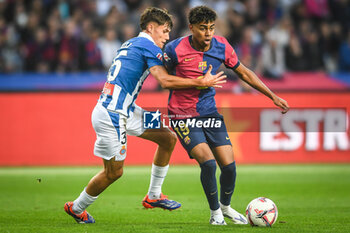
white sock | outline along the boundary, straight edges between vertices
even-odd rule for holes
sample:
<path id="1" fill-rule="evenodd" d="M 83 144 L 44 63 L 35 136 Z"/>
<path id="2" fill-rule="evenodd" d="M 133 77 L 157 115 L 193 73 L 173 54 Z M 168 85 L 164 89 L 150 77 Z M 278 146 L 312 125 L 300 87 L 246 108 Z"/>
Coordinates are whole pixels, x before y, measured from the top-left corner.
<path id="1" fill-rule="evenodd" d="M 169 166 L 169 165 L 162 167 L 152 164 L 152 168 L 150 184 L 148 192 L 149 199 L 153 200 L 156 199 L 160 198 L 161 190 L 162 185 L 167 173 Z"/>
<path id="2" fill-rule="evenodd" d="M 98 198 L 98 196 L 94 197 L 86 193 L 86 188 L 84 188 L 84 189 L 81 193 L 79 197 L 73 202 L 73 206 L 72 209 L 76 214 L 80 214 L 90 205 Z"/>
<path id="3" fill-rule="evenodd" d="M 222 211 L 223 212 L 227 211 L 230 207 L 230 205 L 227 206 L 220 203 L 220 207 Z"/>
<path id="4" fill-rule="evenodd" d="M 211 216 L 218 215 L 223 215 L 221 209 L 221 208 L 216 209 L 218 210 L 210 210 Z"/>

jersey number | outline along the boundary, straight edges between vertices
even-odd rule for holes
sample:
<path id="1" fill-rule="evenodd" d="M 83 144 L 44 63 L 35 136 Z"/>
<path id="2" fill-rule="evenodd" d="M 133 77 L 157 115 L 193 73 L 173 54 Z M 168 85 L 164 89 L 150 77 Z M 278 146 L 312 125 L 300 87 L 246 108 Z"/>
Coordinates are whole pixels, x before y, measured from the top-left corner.
<path id="1" fill-rule="evenodd" d="M 188 127 L 176 127 L 175 130 L 181 139 L 183 139 L 183 137 L 188 135 L 190 131 Z"/>
<path id="2" fill-rule="evenodd" d="M 124 144 L 122 145 L 126 144 L 126 138 L 127 140 L 126 136 L 126 132 L 122 132 L 121 137 L 121 141 L 120 139 L 121 144 Z"/>
<path id="3" fill-rule="evenodd" d="M 108 73 L 107 80 L 110 82 L 116 79 L 117 76 L 121 68 L 122 63 L 121 62 L 118 58 L 121 56 L 126 56 L 127 54 L 127 50 L 122 50 L 122 52 L 121 50 L 115 59 L 114 59 L 113 63 L 110 68 Z"/>

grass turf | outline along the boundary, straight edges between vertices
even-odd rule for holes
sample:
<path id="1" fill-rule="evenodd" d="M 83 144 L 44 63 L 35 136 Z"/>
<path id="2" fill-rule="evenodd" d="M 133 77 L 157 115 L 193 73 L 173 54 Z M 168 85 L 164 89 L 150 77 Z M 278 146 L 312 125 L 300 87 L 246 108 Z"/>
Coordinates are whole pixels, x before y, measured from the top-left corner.
<path id="1" fill-rule="evenodd" d="M 76 224 L 74 220 L 63 211 L 64 202 L 75 199 L 89 180 L 100 169 L 95 167 L 88 167 L 0 168 L 0 232 L 153 232 L 192 232 L 299 232 L 350 232 L 350 164 L 337 165 L 239 165 L 238 170 L 238 177 L 232 203 L 232 207 L 240 212 L 244 212 L 247 204 L 254 198 L 261 196 L 269 197 L 277 204 L 279 215 L 277 221 L 272 228 L 263 228 L 235 225 L 227 219 L 228 226 L 212 226 L 208 223 L 209 217 L 209 209 L 199 179 L 199 168 L 195 166 L 172 166 L 169 171 L 163 187 L 163 192 L 173 199 L 181 202 L 183 206 L 178 210 L 170 212 L 159 209 L 146 210 L 142 207 L 141 202 L 148 188 L 150 173 L 150 167 L 126 167 L 122 178 L 107 189 L 100 197 L 88 210 L 96 220 L 96 224 L 84 225 Z"/>

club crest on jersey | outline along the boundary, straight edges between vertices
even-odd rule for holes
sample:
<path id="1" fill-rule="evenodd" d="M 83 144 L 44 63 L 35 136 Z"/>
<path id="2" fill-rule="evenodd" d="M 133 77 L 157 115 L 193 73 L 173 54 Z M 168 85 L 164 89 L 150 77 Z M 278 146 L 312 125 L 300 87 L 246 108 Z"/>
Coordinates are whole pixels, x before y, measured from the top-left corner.
<path id="1" fill-rule="evenodd" d="M 199 62 L 198 68 L 200 68 L 198 69 L 202 71 L 206 70 L 207 66 L 207 61 L 201 61 L 203 62 Z"/>
<path id="2" fill-rule="evenodd" d="M 184 139 L 184 141 L 187 145 L 190 144 L 191 140 L 189 137 L 190 136 L 186 136 Z"/>
<path id="3" fill-rule="evenodd" d="M 157 57 L 161 62 L 163 58 L 161 53 L 159 53 L 158 52 Z"/>
<path id="4" fill-rule="evenodd" d="M 126 152 L 126 147 L 127 146 L 123 145 L 120 151 L 120 155 L 124 155 Z"/>

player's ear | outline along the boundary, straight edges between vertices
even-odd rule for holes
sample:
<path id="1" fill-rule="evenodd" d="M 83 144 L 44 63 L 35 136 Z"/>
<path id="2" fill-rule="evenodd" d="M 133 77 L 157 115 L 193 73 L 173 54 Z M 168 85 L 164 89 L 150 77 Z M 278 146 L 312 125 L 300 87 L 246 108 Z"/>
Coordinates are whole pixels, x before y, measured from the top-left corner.
<path id="1" fill-rule="evenodd" d="M 149 23 L 148 23 L 146 27 L 146 31 L 151 34 L 153 33 L 154 28 L 154 24 L 155 23 L 151 22 Z"/>
<path id="2" fill-rule="evenodd" d="M 193 28 L 193 25 L 191 24 L 189 24 L 188 27 L 191 32 Z"/>

